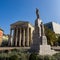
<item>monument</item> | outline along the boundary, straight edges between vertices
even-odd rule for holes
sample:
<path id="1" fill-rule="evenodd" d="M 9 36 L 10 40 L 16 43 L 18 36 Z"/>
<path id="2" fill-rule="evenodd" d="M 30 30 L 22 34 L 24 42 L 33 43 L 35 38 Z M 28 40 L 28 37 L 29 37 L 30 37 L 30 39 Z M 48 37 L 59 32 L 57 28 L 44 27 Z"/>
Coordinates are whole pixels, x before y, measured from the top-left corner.
<path id="1" fill-rule="evenodd" d="M 39 54 L 40 55 L 52 55 L 56 53 L 54 50 L 51 50 L 51 46 L 49 45 L 47 45 L 47 39 L 44 32 L 44 26 L 42 20 L 41 20 L 39 15 L 39 11 L 36 7 L 36 13 L 37 19 L 35 21 L 35 28 L 33 34 L 33 44 L 31 46 L 31 52 L 34 52 Z"/>

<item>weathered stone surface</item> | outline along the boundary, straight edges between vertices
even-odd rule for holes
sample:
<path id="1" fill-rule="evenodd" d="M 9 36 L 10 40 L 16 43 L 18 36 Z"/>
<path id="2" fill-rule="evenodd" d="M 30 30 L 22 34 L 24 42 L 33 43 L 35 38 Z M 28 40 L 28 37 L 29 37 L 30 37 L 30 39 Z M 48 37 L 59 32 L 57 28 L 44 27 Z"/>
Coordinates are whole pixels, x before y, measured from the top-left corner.
<path id="1" fill-rule="evenodd" d="M 52 50 L 51 51 L 51 46 L 49 45 L 40 45 L 40 47 L 39 54 L 42 55 L 52 55 L 56 53 L 56 51 Z"/>
<path id="2" fill-rule="evenodd" d="M 42 36 L 42 45 L 47 45 L 47 40 L 46 36 Z"/>

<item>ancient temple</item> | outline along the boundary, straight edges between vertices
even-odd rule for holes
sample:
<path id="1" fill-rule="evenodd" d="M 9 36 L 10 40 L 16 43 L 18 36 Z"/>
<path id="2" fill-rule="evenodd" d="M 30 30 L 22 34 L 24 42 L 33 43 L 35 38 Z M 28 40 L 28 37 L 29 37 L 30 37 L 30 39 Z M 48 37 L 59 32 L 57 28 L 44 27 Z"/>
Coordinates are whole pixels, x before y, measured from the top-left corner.
<path id="1" fill-rule="evenodd" d="M 32 40 L 33 29 L 34 31 L 34 26 L 29 23 L 30 22 L 24 21 L 20 21 L 16 22 L 10 25 L 10 37 L 8 45 L 11 46 L 19 47 L 17 46 L 24 47 L 29 47 L 31 45 L 33 38 Z"/>

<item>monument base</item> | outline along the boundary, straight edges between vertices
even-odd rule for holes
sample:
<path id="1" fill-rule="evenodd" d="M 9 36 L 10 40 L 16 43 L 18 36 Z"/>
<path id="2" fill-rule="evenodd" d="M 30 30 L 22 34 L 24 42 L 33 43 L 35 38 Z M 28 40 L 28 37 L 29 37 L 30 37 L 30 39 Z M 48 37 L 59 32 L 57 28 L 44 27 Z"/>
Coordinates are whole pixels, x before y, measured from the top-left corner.
<path id="1" fill-rule="evenodd" d="M 40 45 L 40 49 L 38 54 L 41 55 L 52 55 L 58 52 L 55 52 L 57 51 L 51 50 L 51 46 L 49 45 Z"/>

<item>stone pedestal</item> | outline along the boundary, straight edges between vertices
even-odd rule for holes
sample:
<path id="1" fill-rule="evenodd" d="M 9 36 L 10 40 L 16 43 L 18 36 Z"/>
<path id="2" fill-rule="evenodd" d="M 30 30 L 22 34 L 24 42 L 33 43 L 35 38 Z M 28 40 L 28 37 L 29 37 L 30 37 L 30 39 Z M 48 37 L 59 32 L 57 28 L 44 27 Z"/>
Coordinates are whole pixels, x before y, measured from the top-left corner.
<path id="1" fill-rule="evenodd" d="M 42 36 L 41 39 L 42 37 L 42 45 L 47 45 L 47 40 L 46 36 Z"/>
<path id="2" fill-rule="evenodd" d="M 40 45 L 40 49 L 38 54 L 41 55 L 52 55 L 58 52 L 55 52 L 57 51 L 51 50 L 51 46 L 49 45 Z"/>

